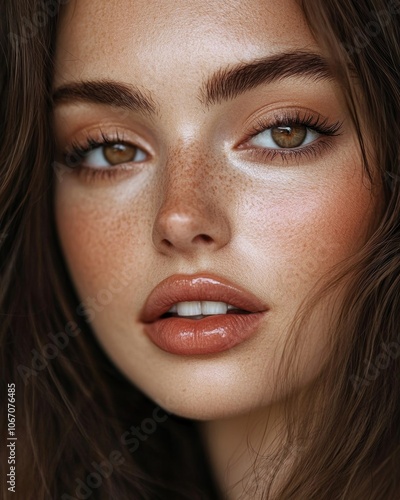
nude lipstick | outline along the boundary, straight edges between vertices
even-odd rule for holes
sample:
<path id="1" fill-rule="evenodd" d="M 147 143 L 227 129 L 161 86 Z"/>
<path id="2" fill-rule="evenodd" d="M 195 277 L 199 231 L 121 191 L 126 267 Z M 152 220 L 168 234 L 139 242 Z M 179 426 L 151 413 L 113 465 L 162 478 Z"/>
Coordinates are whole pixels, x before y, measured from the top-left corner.
<path id="1" fill-rule="evenodd" d="M 220 352 L 228 349 L 244 341 L 253 335 L 268 310 L 268 306 L 250 292 L 224 278 L 209 274 L 201 274 L 193 275 L 176 274 L 160 282 L 149 295 L 140 314 L 140 320 L 144 325 L 145 332 L 153 343 L 163 350 L 175 354 L 186 355 L 209 354 Z M 228 305 L 226 314 L 199 314 L 200 309 L 208 311 L 208 307 L 212 302 L 223 303 Z M 197 310 L 197 314 L 183 317 L 179 316 L 177 312 L 177 303 L 180 310 L 188 310 L 192 307 Z M 182 304 L 188 302 L 192 304 Z"/>

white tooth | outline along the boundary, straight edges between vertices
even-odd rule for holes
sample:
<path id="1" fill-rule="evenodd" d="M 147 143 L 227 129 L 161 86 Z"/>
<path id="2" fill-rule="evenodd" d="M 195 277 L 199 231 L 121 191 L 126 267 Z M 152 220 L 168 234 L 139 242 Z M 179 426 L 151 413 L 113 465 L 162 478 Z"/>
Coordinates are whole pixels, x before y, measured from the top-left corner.
<path id="1" fill-rule="evenodd" d="M 234 306 L 229 304 L 228 306 L 228 310 L 234 309 L 238 309 Z"/>
<path id="2" fill-rule="evenodd" d="M 200 301 L 193 301 L 191 302 L 179 302 L 177 305 L 177 312 L 179 316 L 195 316 L 200 315 L 202 314 L 201 309 L 201 305 Z"/>
<path id="3" fill-rule="evenodd" d="M 177 306 L 175 303 L 175 306 L 174 304 L 168 312 L 169 313 L 176 313 L 177 311 Z"/>
<path id="4" fill-rule="evenodd" d="M 226 314 L 228 309 L 228 305 L 227 304 L 223 302 L 207 301 L 202 301 L 201 304 L 201 310 L 203 315 L 222 314 Z"/>

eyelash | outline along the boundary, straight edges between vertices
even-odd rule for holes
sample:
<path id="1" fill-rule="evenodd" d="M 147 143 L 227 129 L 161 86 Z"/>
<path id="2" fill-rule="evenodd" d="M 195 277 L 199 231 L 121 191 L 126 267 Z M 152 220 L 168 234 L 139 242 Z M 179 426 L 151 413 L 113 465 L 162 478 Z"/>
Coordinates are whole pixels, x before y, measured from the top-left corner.
<path id="1" fill-rule="evenodd" d="M 97 169 L 90 167 L 86 167 L 78 163 L 74 166 L 71 165 L 71 158 L 77 158 L 79 162 L 85 158 L 86 154 L 97 148 L 117 144 L 125 143 L 123 136 L 120 136 L 118 131 L 112 136 L 100 130 L 101 141 L 97 139 L 89 133 L 82 143 L 75 141 L 64 151 L 63 158 L 67 165 L 75 171 L 80 177 L 84 177 L 85 180 L 95 180 L 112 179 L 123 170 L 126 170 L 121 165 L 111 168 L 102 168 Z"/>
<path id="2" fill-rule="evenodd" d="M 262 118 L 247 132 L 245 140 L 241 142 L 241 149 L 245 148 L 249 141 L 260 133 L 272 128 L 285 126 L 289 127 L 298 126 L 303 126 L 325 137 L 325 140 L 317 139 L 308 145 L 289 149 L 283 149 L 251 148 L 249 153 L 254 159 L 264 161 L 273 161 L 278 155 L 284 163 L 292 160 L 309 159 L 316 158 L 320 155 L 328 148 L 332 146 L 330 139 L 332 137 L 341 135 L 341 130 L 344 122 L 328 123 L 328 119 L 321 116 L 314 116 L 309 113 L 303 114 L 299 111 L 292 112 L 288 111 L 274 115 L 273 119 Z"/>
<path id="3" fill-rule="evenodd" d="M 289 149 L 270 149 L 251 146 L 249 153 L 254 159 L 271 162 L 279 156 L 283 162 L 295 160 L 316 158 L 332 145 L 328 138 L 341 135 L 342 122 L 328 124 L 328 118 L 316 117 L 311 114 L 303 114 L 299 111 L 293 112 L 284 112 L 275 115 L 272 120 L 265 118 L 259 119 L 245 135 L 245 138 L 238 147 L 246 150 L 246 144 L 254 137 L 268 129 L 280 126 L 303 126 L 325 137 L 325 140 L 317 139 L 307 146 Z M 110 168 L 100 168 L 86 167 L 80 164 L 71 167 L 71 158 L 83 160 L 86 154 L 97 148 L 118 143 L 125 143 L 124 139 L 119 135 L 118 131 L 112 136 L 100 130 L 101 141 L 88 134 L 83 143 L 73 142 L 63 153 L 64 160 L 79 176 L 83 176 L 87 180 L 99 180 L 112 179 L 125 170 L 123 164 Z"/>

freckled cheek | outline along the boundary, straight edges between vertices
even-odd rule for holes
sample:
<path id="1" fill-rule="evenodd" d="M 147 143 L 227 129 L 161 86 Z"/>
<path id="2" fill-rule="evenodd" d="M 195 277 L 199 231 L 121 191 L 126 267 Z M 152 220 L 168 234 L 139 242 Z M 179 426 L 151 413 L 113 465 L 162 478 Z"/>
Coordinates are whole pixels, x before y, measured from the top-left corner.
<path id="1" fill-rule="evenodd" d="M 336 264 L 353 254 L 362 244 L 366 238 L 373 207 L 368 189 L 337 182 L 334 192 L 328 185 L 324 189 L 280 192 L 279 196 L 271 192 L 269 197 L 265 192 L 256 197 L 252 196 L 251 205 L 244 206 L 242 226 L 247 233 L 243 236 L 253 243 L 252 251 L 260 269 L 264 269 L 264 273 L 276 299 L 292 294 L 300 298 L 312 289 L 317 280 Z"/>
<path id="2" fill-rule="evenodd" d="M 147 274 L 150 263 L 146 260 L 149 250 L 145 240 L 147 233 L 143 224 L 144 218 L 140 216 L 133 206 L 127 207 L 103 202 L 99 199 L 95 202 L 78 202 L 68 201 L 68 197 L 61 194 L 56 198 L 56 223 L 64 255 L 72 278 L 82 298 L 88 295 L 95 295 L 98 290 L 108 287 L 115 277 L 119 277 L 124 280 L 136 280 Z"/>

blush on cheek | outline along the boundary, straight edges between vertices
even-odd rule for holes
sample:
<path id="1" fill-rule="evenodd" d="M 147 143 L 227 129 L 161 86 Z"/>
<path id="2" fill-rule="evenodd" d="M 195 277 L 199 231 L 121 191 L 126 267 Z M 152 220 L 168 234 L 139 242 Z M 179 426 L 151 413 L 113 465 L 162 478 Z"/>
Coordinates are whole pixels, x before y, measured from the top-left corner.
<path id="1" fill-rule="evenodd" d="M 287 302 L 287 297 L 293 295 L 292 299 L 295 303 L 313 289 L 320 278 L 329 278 L 328 272 L 335 266 L 355 254 L 367 240 L 374 217 L 376 206 L 369 187 L 363 184 L 361 176 L 353 176 L 349 179 L 339 178 L 330 183 L 325 182 L 316 189 L 305 188 L 297 189 L 290 187 L 265 194 L 259 190 L 258 199 L 253 196 L 252 203 L 248 207 L 246 230 L 252 239 L 252 233 L 257 235 L 254 245 L 264 246 L 259 254 L 260 268 L 267 269 L 270 284 L 274 275 L 276 282 L 276 291 L 281 299 Z M 266 221 L 261 225 L 253 221 Z"/>

